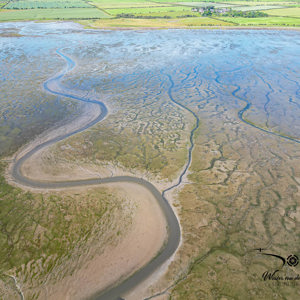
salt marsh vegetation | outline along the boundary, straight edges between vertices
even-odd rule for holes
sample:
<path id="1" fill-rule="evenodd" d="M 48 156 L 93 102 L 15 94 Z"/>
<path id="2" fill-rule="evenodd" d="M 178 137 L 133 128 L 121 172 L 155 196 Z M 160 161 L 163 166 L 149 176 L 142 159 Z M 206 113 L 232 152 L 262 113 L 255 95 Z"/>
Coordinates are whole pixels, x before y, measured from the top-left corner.
<path id="1" fill-rule="evenodd" d="M 48 53 L 48 58 L 36 73 L 36 92 L 51 121 L 46 128 L 57 122 L 48 111 L 47 103 L 53 99 L 58 113 L 72 119 L 82 113 L 82 107 L 69 99 L 58 99 L 39 88 L 40 84 L 63 66 L 64 62 L 54 53 L 59 47 L 77 63 L 77 67 L 65 76 L 61 83 L 64 89 L 102 100 L 107 105 L 109 114 L 101 123 L 46 149 L 35 158 L 35 163 L 28 166 L 28 177 L 47 179 L 62 176 L 66 178 L 105 177 L 128 174 L 151 181 L 162 191 L 173 186 L 165 195 L 179 216 L 182 232 L 182 244 L 163 277 L 142 294 L 150 297 L 158 293 L 176 299 L 250 298 L 255 297 L 267 299 L 274 297 L 296 299 L 300 296 L 298 286 L 274 285 L 261 279 L 264 270 L 278 268 L 280 263 L 256 252 L 254 248 L 265 248 L 286 257 L 291 254 L 299 255 L 299 188 L 300 182 L 299 143 L 299 54 L 298 33 L 275 31 L 136 31 L 132 32 L 83 30 L 78 25 L 30 24 L 22 25 L 9 30 L 23 36 L 14 42 L 21 50 L 12 53 L 14 60 L 24 67 L 29 57 L 34 67 Z M 50 277 L 54 285 L 81 265 L 72 263 L 65 273 L 61 270 L 73 259 L 77 261 L 79 253 L 85 253 L 98 238 L 106 245 L 121 238 L 132 220 L 136 205 L 115 189 L 100 188 L 74 193 L 48 192 L 44 194 L 25 192 L 9 185 L 1 176 L 2 229 L 1 234 L 1 293 L 19 294 L 12 278 L 6 275 L 15 276 L 24 293 L 33 298 L 39 298 L 38 286 Z M 24 102 L 28 107 L 20 121 L 25 130 L 36 124 L 35 101 L 26 84 L 18 83 L 19 77 L 26 83 L 30 80 L 18 69 L 13 72 L 2 73 L 17 84 L 14 92 L 4 83 L 3 89 L 5 93 L 1 113 L 13 124 L 18 124 L 15 120 L 18 106 L 10 105 L 10 95 L 24 89 Z M 299 269 L 286 266 L 280 272 L 296 275 Z M 182 183 L 175 187 L 179 174 L 183 173 Z M 189 148 L 192 161 L 187 165 Z M 15 149 L 19 146 L 16 140 L 11 142 Z M 45 263 L 45 268 L 40 268 L 40 263 Z M 37 41 L 32 48 L 31 40 Z M 182 173 L 186 165 L 188 170 Z"/>

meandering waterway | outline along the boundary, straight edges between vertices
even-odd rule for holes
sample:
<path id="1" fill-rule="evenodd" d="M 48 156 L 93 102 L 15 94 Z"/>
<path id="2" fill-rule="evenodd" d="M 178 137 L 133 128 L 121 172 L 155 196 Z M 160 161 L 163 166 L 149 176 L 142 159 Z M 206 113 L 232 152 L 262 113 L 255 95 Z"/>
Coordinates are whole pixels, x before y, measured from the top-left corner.
<path id="1" fill-rule="evenodd" d="M 13 179 L 19 184 L 35 188 L 51 189 L 66 188 L 81 186 L 100 185 L 106 183 L 131 182 L 142 185 L 150 191 L 159 204 L 166 218 L 168 227 L 168 238 L 166 243 L 160 253 L 146 265 L 129 278 L 118 285 L 101 292 L 94 297 L 97 299 L 117 299 L 125 293 L 129 291 L 144 280 L 173 255 L 179 245 L 180 237 L 180 229 L 178 221 L 170 205 L 164 195 L 165 191 L 161 194 L 155 186 L 149 182 L 141 178 L 126 176 L 119 176 L 106 178 L 55 182 L 44 182 L 33 180 L 24 176 L 21 171 L 22 166 L 26 160 L 39 150 L 58 142 L 87 129 L 99 122 L 107 115 L 107 109 L 103 102 L 85 98 L 55 90 L 50 87 L 52 83 L 61 80 L 65 73 L 71 70 L 75 67 L 75 62 L 69 57 L 64 54 L 58 49 L 57 54 L 64 58 L 67 62 L 67 68 L 56 76 L 48 80 L 44 85 L 45 90 L 51 93 L 62 96 L 85 102 L 100 105 L 101 113 L 96 118 L 81 128 L 66 134 L 58 136 L 40 144 L 15 161 L 12 170 Z"/>

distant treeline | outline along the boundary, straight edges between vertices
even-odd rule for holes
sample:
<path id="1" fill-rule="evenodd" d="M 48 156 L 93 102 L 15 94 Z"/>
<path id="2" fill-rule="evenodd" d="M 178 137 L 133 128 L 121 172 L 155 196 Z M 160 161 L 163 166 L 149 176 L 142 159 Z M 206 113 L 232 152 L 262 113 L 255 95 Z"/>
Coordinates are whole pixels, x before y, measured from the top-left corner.
<path id="1" fill-rule="evenodd" d="M 200 15 L 205 17 L 214 16 L 218 16 L 223 15 L 221 16 L 236 17 L 241 17 L 252 18 L 265 17 L 269 16 L 267 14 L 259 11 L 239 11 L 231 10 L 227 12 L 222 13 L 212 12 L 210 10 L 206 10 Z M 138 15 L 126 13 L 116 14 L 116 18 L 121 18 L 142 19 L 170 19 L 173 17 L 166 15 L 157 16 L 145 15 Z M 186 14 L 188 15 L 184 15 L 176 16 L 176 18 L 180 18 L 197 17 L 196 15 Z"/>
<path id="2" fill-rule="evenodd" d="M 200 10 L 201 16 L 209 17 L 212 16 L 219 16 L 238 17 L 254 18 L 263 17 L 268 17 L 268 14 L 264 13 L 260 11 L 241 11 L 224 8 L 216 8 L 213 6 L 207 6 L 203 8 L 199 8 L 203 11 L 201 12 Z"/>
<path id="3" fill-rule="evenodd" d="M 255 18 L 262 17 L 268 17 L 268 14 L 265 13 L 260 11 L 239 11 L 231 10 L 223 14 L 222 15 L 222 16 L 237 17 Z"/>
<path id="4" fill-rule="evenodd" d="M 161 18 L 166 19 L 170 19 L 173 17 L 169 16 L 165 15 L 166 16 L 160 16 L 142 15 L 138 15 L 125 13 L 121 13 L 116 15 L 117 18 L 126 18 L 143 19 L 156 19 Z M 176 18 L 177 18 L 196 17 L 195 15 L 191 15 L 187 14 L 188 15 L 184 15 L 176 16 Z"/>

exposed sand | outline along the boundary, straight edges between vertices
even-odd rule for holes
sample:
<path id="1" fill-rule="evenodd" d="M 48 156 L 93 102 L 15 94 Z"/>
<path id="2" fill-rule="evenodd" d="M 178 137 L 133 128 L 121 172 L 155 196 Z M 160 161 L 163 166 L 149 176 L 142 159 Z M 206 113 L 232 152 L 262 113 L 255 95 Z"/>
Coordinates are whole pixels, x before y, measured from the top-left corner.
<path id="1" fill-rule="evenodd" d="M 175 178 L 171 183 L 166 180 L 161 180 L 150 173 L 146 171 L 129 170 L 119 165 L 114 165 L 113 163 L 109 162 L 98 164 L 94 164 L 90 160 L 84 163 L 81 161 L 78 162 L 74 161 L 69 161 L 61 159 L 57 159 L 50 146 L 38 151 L 25 162 L 22 167 L 22 173 L 28 178 L 39 181 L 64 181 L 72 179 L 73 180 L 78 180 L 96 178 L 101 178 L 119 176 L 130 176 L 142 178 L 151 182 L 161 191 L 176 183 L 179 178 Z"/>
<path id="2" fill-rule="evenodd" d="M 128 232 L 115 247 L 108 246 L 102 254 L 96 256 L 71 276 L 66 277 L 61 281 L 54 285 L 45 287 L 40 295 L 40 299 L 83 299 L 104 288 L 123 279 L 124 277 L 130 275 L 148 262 L 161 248 L 167 236 L 166 223 L 165 219 L 155 199 L 147 189 L 139 185 L 131 183 L 106 184 L 106 185 L 124 190 L 128 196 L 137 203 L 137 209 L 132 226 Z"/>

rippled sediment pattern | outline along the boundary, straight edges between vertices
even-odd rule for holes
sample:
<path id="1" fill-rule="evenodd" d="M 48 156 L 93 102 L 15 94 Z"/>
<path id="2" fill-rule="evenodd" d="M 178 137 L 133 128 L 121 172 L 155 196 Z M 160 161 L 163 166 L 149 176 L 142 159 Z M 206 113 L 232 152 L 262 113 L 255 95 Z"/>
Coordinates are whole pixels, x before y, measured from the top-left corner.
<path id="1" fill-rule="evenodd" d="M 2 46 L 2 61 L 15 59 L 18 64 L 21 55 L 28 57 L 43 57 L 54 54 L 55 49 L 63 47 L 79 61 L 79 68 L 67 80 L 69 85 L 88 90 L 95 89 L 99 92 L 112 93 L 124 103 L 124 92 L 128 91 L 133 96 L 128 102 L 136 101 L 136 104 L 147 101 L 167 91 L 167 77 L 162 72 L 170 74 L 175 84 L 174 95 L 184 103 L 195 108 L 207 98 L 215 98 L 207 101 L 213 102 L 221 101 L 223 107 L 234 108 L 248 106 L 239 116 L 250 124 L 291 137 L 299 138 L 299 124 L 297 119 L 299 110 L 299 45 L 297 32 L 263 31 L 183 31 L 178 30 L 125 32 L 95 31 L 87 30 L 83 33 L 79 26 L 67 22 L 61 26 L 55 23 L 43 24 L 25 23 L 27 24 L 1 24 L 0 31 L 12 30 L 24 37 L 18 38 L 1 38 Z M 2 73 L 2 80 L 9 80 L 9 74 Z M 52 59 L 50 63 L 57 66 L 57 60 Z M 7 40 L 13 49 L 8 49 Z M 42 70 L 46 68 L 51 67 L 41 65 Z M 141 86 L 145 87 L 146 91 L 142 91 Z"/>
<path id="2" fill-rule="evenodd" d="M 93 139 L 94 145 L 85 143 L 85 150 L 81 152 L 75 140 L 70 141 L 71 149 L 65 153 L 70 160 L 79 159 L 85 160 L 88 156 L 93 162 L 109 160 L 131 169 L 147 170 L 164 178 L 173 178 L 184 167 L 186 158 L 186 146 L 189 142 L 189 134 L 193 127 L 194 117 L 175 104 L 173 100 L 187 107 L 201 118 L 211 109 L 221 116 L 225 110 L 237 122 L 242 122 L 260 132 L 272 136 L 277 140 L 288 140 L 299 143 L 299 44 L 297 40 L 298 32 L 262 31 L 190 31 L 168 30 L 164 31 L 113 32 L 106 31 L 89 33 L 93 36 L 93 43 L 88 35 L 82 36 L 77 46 L 65 50 L 80 62 L 76 71 L 65 79 L 64 84 L 70 88 L 76 88 L 89 91 L 94 89 L 100 97 L 109 97 L 109 103 L 117 114 L 106 120 L 103 124 L 110 132 L 111 141 L 106 141 L 106 145 L 96 146 L 104 137 L 104 128 L 83 135 L 81 139 Z M 134 149 L 132 144 L 126 146 L 124 140 L 133 140 L 137 137 L 147 137 L 140 143 L 148 146 L 144 150 Z M 172 83 L 172 100 L 168 93 Z M 62 148 L 58 148 L 56 155 L 60 155 Z M 179 156 L 170 158 L 175 151 Z"/>
<path id="3" fill-rule="evenodd" d="M 140 103 L 167 92 L 168 86 L 166 74 L 171 75 L 175 85 L 173 93 L 176 98 L 194 109 L 207 98 L 214 96 L 215 101 L 207 99 L 212 103 L 220 101 L 222 106 L 235 109 L 241 107 L 240 117 L 245 121 L 258 127 L 290 137 L 299 138 L 299 47 L 298 32 L 262 31 L 185 31 L 183 36 L 182 31 L 171 30 L 157 32 L 153 31 L 143 32 L 104 32 L 98 35 L 94 34 L 93 42 L 89 41 L 89 34 L 82 38 L 78 46 L 67 51 L 84 62 L 91 62 L 83 65 L 74 75 L 74 84 L 88 89 L 96 88 L 98 92 L 117 89 L 123 93 L 119 96 L 124 104 L 124 92 L 136 93 L 129 100 Z M 146 91 L 141 91 L 141 86 L 146 87 Z M 155 82 L 160 82 L 162 86 L 157 86 Z M 80 43 L 89 44 L 81 47 Z M 80 80 L 75 78 L 80 75 Z M 72 78 L 67 80 L 72 83 Z"/>

